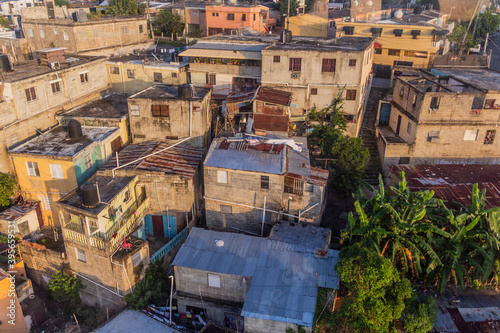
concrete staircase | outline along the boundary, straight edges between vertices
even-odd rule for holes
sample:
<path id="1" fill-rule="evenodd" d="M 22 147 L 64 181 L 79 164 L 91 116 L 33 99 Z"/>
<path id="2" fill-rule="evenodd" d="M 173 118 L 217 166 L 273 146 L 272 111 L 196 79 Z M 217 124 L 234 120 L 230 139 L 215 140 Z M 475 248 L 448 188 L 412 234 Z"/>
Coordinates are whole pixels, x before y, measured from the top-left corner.
<path id="1" fill-rule="evenodd" d="M 363 120 L 359 135 L 363 140 L 363 146 L 368 149 L 370 156 L 370 160 L 367 166 L 364 181 L 373 185 L 378 185 L 378 175 L 382 172 L 378 149 L 377 146 L 377 140 L 375 134 L 375 123 L 378 110 L 379 100 L 383 98 L 388 90 L 385 88 L 373 87 L 372 85 L 366 106 Z"/>

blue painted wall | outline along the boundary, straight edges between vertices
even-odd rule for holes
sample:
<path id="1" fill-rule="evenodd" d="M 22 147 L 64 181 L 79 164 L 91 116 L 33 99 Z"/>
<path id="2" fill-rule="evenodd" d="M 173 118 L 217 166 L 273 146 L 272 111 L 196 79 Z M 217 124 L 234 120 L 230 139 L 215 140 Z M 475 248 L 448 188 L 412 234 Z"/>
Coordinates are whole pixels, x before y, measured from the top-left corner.
<path id="1" fill-rule="evenodd" d="M 142 220 L 142 225 L 137 231 L 134 235 L 135 236 L 142 239 L 146 239 L 146 226 L 145 219 Z"/>
<path id="2" fill-rule="evenodd" d="M 94 175 L 97 170 L 103 165 L 103 160 L 100 146 L 96 146 L 90 153 L 92 157 L 92 168 L 86 171 L 85 162 L 85 157 L 88 153 L 84 154 L 78 159 L 74 163 L 75 173 L 78 185 L 80 186 L 93 175 Z"/>
<path id="3" fill-rule="evenodd" d="M 176 236 L 177 235 L 176 218 L 172 216 L 163 215 L 163 219 L 164 237 L 167 238 L 172 238 Z M 153 228 L 152 217 L 151 215 L 146 215 L 145 218 L 145 234 L 148 235 L 153 236 L 154 234 Z M 170 225 L 170 229 L 169 231 L 169 227 Z"/>

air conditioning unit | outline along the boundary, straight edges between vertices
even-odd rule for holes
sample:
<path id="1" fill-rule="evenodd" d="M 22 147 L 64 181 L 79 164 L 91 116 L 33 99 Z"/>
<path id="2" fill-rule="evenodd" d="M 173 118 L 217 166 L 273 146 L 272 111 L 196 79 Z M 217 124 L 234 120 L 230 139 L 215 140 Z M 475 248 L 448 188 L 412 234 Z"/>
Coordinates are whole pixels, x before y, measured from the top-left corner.
<path id="1" fill-rule="evenodd" d="M 299 77 L 299 73 L 297 72 L 292 72 L 291 74 L 291 78 L 298 78 Z"/>
<path id="2" fill-rule="evenodd" d="M 49 63 L 49 66 L 51 70 L 55 70 L 60 69 L 60 65 L 59 61 L 57 61 Z"/>
<path id="3" fill-rule="evenodd" d="M 437 143 L 439 142 L 439 137 L 428 137 L 428 142 Z"/>

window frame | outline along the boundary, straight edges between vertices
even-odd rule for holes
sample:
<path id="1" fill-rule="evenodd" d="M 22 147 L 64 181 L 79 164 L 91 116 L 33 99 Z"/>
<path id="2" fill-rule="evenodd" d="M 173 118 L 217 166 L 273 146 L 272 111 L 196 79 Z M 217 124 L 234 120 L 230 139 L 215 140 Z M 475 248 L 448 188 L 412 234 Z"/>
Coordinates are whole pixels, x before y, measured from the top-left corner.
<path id="1" fill-rule="evenodd" d="M 52 91 L 53 94 L 60 93 L 61 91 L 61 86 L 62 80 L 55 80 L 57 81 L 50 82 Z"/>
<path id="2" fill-rule="evenodd" d="M 316 88 L 311 88 L 310 93 L 312 95 L 317 95 L 318 93 L 318 89 Z"/>
<path id="3" fill-rule="evenodd" d="M 84 157 L 85 169 L 86 167 L 85 172 L 91 170 L 93 166 L 92 156 L 90 152 L 89 154 L 85 155 Z"/>
<path id="4" fill-rule="evenodd" d="M 86 263 L 86 257 L 85 250 L 81 249 L 75 247 L 75 254 L 78 261 Z M 82 260 L 80 255 L 83 255 L 83 260 Z"/>
<path id="5" fill-rule="evenodd" d="M 236 20 L 235 19 L 235 14 L 233 13 L 227 13 L 227 15 L 226 19 L 232 21 Z"/>
<path id="6" fill-rule="evenodd" d="M 300 72 L 301 70 L 301 59 L 303 58 L 289 58 L 289 71 L 296 72 Z"/>
<path id="7" fill-rule="evenodd" d="M 355 67 L 357 62 L 357 59 L 349 59 L 349 67 Z"/>
<path id="8" fill-rule="evenodd" d="M 40 177 L 40 173 L 37 162 L 25 161 L 28 173 L 28 176 L 33 177 Z M 30 171 L 31 170 L 33 171 Z"/>
<path id="9" fill-rule="evenodd" d="M 65 179 L 64 176 L 63 172 L 62 165 L 58 164 L 54 164 L 50 163 L 49 166 L 52 178 L 53 179 Z"/>
<path id="10" fill-rule="evenodd" d="M 217 183 L 220 184 L 229 184 L 229 176 L 228 171 L 222 170 L 217 170 Z"/>
<path id="11" fill-rule="evenodd" d="M 270 186 L 270 180 L 269 176 L 261 175 L 260 178 L 260 187 L 261 189 L 265 189 L 269 190 Z"/>
<path id="12" fill-rule="evenodd" d="M 483 144 L 493 144 L 495 139 L 496 133 L 498 131 L 494 130 L 487 130 L 485 136 Z M 487 137 L 490 136 L 490 138 Z"/>
<path id="13" fill-rule="evenodd" d="M 479 136 L 479 130 L 466 130 L 464 134 L 463 141 L 477 141 L 477 140 Z M 474 135 L 474 137 L 472 140 L 472 136 Z"/>
<path id="14" fill-rule="evenodd" d="M 79 73 L 81 83 L 84 84 L 89 82 L 88 75 L 88 73 L 90 72 L 87 71 Z"/>
<path id="15" fill-rule="evenodd" d="M 217 288 L 221 289 L 221 276 L 218 274 L 207 273 L 207 283 L 208 287 Z"/>
<path id="16" fill-rule="evenodd" d="M 374 48 L 374 54 L 379 55 L 383 54 L 382 53 L 382 48 Z"/>
<path id="17" fill-rule="evenodd" d="M 153 74 L 154 82 L 158 82 L 162 83 L 163 81 L 162 73 L 160 72 L 154 72 Z"/>
<path id="18" fill-rule="evenodd" d="M 25 91 L 27 102 L 31 102 L 32 101 L 37 100 L 36 87 L 28 87 L 30 88 L 26 88 Z"/>
<path id="19" fill-rule="evenodd" d="M 346 92 L 346 101 L 355 101 L 357 97 L 357 90 L 351 89 L 347 89 Z"/>
<path id="20" fill-rule="evenodd" d="M 413 127 L 411 122 L 409 121 L 408 120 L 407 127 L 407 133 L 410 134 L 411 134 L 412 128 Z"/>
<path id="21" fill-rule="evenodd" d="M 127 78 L 132 79 L 136 78 L 135 77 L 135 70 L 131 69 L 127 69 Z"/>
<path id="22" fill-rule="evenodd" d="M 158 117 L 169 118 L 169 105 L 158 105 L 152 104 L 151 107 L 151 113 L 152 117 Z"/>
<path id="23" fill-rule="evenodd" d="M 322 73 L 334 73 L 336 69 L 336 59 L 332 58 L 323 58 L 322 61 Z"/>
<path id="24" fill-rule="evenodd" d="M 142 263 L 143 259 L 144 259 L 142 255 L 142 250 L 139 250 L 131 256 L 132 264 L 133 267 L 135 267 Z"/>
<path id="25" fill-rule="evenodd" d="M 279 55 L 275 55 L 274 57 L 273 55 L 273 63 L 280 63 L 280 57 Z"/>
<path id="26" fill-rule="evenodd" d="M 246 21 L 246 15 L 247 14 L 243 13 L 241 19 L 241 21 Z"/>
<path id="27" fill-rule="evenodd" d="M 111 66 L 110 69 L 110 73 L 114 75 L 118 75 L 120 74 L 120 70 L 118 66 Z"/>

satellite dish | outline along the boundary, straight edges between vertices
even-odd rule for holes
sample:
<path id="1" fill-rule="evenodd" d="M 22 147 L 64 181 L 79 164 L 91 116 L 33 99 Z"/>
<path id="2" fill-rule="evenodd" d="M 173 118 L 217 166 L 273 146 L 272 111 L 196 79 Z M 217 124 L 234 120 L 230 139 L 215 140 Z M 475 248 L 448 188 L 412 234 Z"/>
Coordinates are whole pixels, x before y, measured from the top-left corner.
<path id="1" fill-rule="evenodd" d="M 221 247 L 224 246 L 224 241 L 222 240 L 216 240 L 215 242 L 217 247 Z"/>
<path id="2" fill-rule="evenodd" d="M 394 17 L 398 19 L 401 19 L 403 16 L 403 12 L 401 10 L 397 10 L 394 14 Z"/>

